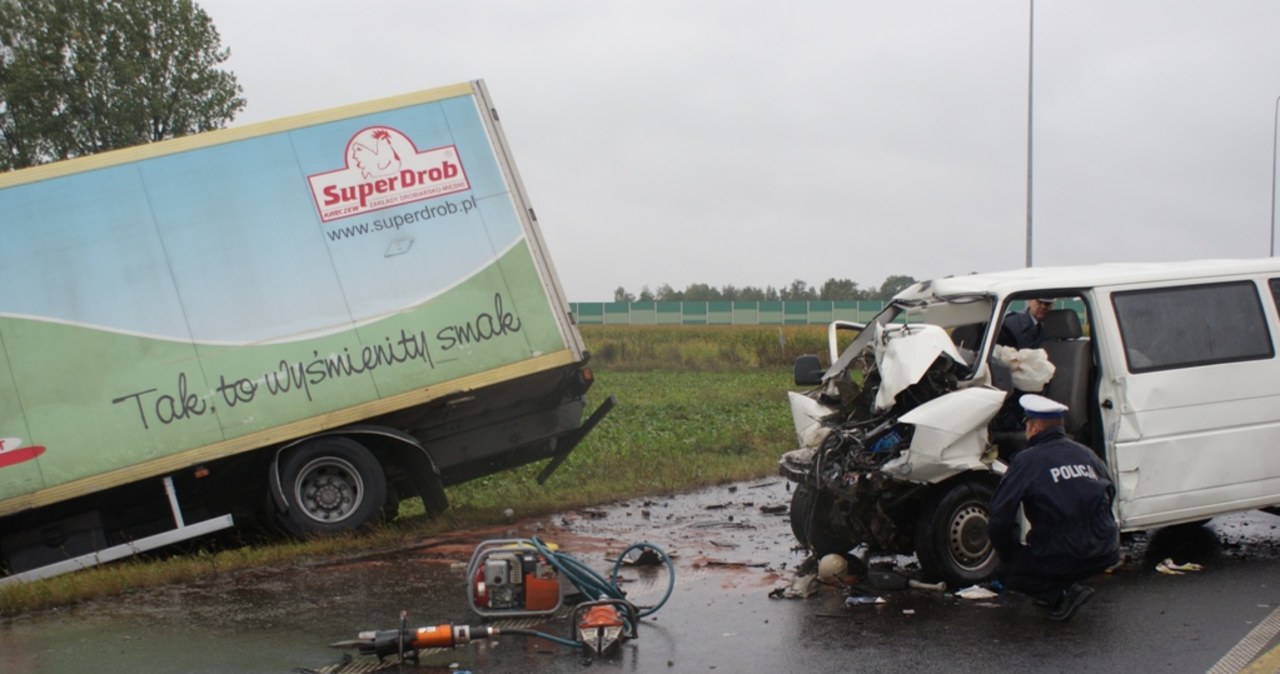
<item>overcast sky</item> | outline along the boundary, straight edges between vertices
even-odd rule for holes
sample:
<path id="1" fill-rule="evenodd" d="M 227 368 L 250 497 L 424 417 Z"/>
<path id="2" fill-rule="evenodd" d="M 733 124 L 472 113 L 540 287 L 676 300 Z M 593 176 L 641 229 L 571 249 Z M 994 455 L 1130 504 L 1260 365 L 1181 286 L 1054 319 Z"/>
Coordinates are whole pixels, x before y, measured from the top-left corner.
<path id="1" fill-rule="evenodd" d="M 872 288 L 893 273 L 923 278 L 1024 267 L 1027 202 L 1028 0 L 648 1 L 487 1 L 196 0 L 215 22 L 248 102 L 237 125 L 483 78 L 490 89 L 569 301 L 608 301 L 619 285 L 636 294 L 646 285 L 785 286 L 797 278 L 815 286 L 835 276 Z M 1275 104 L 1280 92 L 1280 3 L 1275 0 L 1036 0 L 1034 28 L 1033 253 L 1035 266 L 1224 257 L 1263 257 L 1270 254 Z"/>

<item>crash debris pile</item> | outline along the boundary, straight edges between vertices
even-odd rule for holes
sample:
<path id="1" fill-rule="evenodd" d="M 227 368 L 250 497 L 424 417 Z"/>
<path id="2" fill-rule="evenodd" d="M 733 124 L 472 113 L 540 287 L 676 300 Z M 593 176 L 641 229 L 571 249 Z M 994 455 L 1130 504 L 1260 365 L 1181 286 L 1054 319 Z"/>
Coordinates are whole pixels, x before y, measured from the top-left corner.
<path id="1" fill-rule="evenodd" d="M 878 593 L 889 591 L 916 590 L 945 594 L 947 589 L 945 582 L 927 583 L 910 577 L 902 570 L 880 566 L 869 568 L 861 558 L 853 557 L 856 566 L 861 569 L 861 573 L 851 573 L 849 556 L 833 553 L 820 557 L 812 556 L 799 566 L 788 585 L 771 590 L 769 597 L 777 599 L 803 599 L 815 595 L 825 587 L 832 588 L 847 594 L 846 605 L 883 604 L 888 601 Z"/>

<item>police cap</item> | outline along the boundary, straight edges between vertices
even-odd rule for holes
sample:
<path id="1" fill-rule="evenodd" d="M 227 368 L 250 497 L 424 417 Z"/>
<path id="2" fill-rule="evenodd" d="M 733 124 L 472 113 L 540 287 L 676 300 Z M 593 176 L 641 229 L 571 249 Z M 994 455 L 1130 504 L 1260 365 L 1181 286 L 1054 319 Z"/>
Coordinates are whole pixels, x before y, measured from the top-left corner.
<path id="1" fill-rule="evenodd" d="M 1037 394 L 1024 394 L 1019 401 L 1028 418 L 1051 419 L 1061 418 L 1069 408 L 1067 406 L 1053 400 Z"/>

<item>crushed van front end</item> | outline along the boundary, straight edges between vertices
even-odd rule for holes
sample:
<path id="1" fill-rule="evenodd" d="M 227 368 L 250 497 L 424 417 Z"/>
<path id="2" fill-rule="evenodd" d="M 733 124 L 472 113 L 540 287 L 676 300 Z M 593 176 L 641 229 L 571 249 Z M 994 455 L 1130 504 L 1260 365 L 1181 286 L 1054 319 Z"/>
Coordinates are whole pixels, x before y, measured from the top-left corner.
<path id="1" fill-rule="evenodd" d="M 800 447 L 781 456 L 779 472 L 795 483 L 791 515 L 792 528 L 797 540 L 817 555 L 846 552 L 861 545 L 878 554 L 916 554 L 926 575 L 955 584 L 982 580 L 994 571 L 995 557 L 986 538 L 986 506 L 1001 470 L 988 441 L 987 426 L 1004 402 L 1005 393 L 975 381 L 973 363 L 958 351 L 944 327 L 927 324 L 874 323 L 847 348 L 834 367 L 823 373 L 821 385 L 803 394 L 788 394 Z M 812 369 L 811 362 L 796 370 Z"/>

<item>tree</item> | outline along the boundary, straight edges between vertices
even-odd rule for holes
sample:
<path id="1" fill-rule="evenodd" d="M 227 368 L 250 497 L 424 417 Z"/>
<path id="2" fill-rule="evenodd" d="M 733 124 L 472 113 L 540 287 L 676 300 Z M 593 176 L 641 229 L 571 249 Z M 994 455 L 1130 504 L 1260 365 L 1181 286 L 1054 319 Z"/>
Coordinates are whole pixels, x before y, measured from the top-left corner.
<path id="1" fill-rule="evenodd" d="M 220 128 L 246 105 L 234 75 L 217 67 L 230 57 L 208 15 L 190 0 L 0 0 L 0 168 L 13 169 Z"/>
<path id="2" fill-rule="evenodd" d="M 796 279 L 791 283 L 789 287 L 781 291 L 781 299 L 785 301 L 803 301 L 816 299 L 816 292 L 804 280 Z"/>
<path id="3" fill-rule="evenodd" d="M 877 294 L 879 299 L 887 301 L 899 292 L 918 282 L 912 276 L 902 275 L 889 275 L 882 283 Z"/>
<path id="4" fill-rule="evenodd" d="M 688 285 L 685 291 L 682 299 L 689 301 L 717 301 L 721 299 L 721 292 L 708 284 L 698 283 Z"/>
<path id="5" fill-rule="evenodd" d="M 635 302 L 635 296 L 631 293 L 627 292 L 623 286 L 620 286 L 614 290 L 614 302 Z"/>
<path id="6" fill-rule="evenodd" d="M 682 293 L 675 291 L 673 287 L 668 284 L 664 284 L 658 287 L 658 288 L 650 299 L 658 301 L 680 301 L 684 299 Z"/>
<path id="7" fill-rule="evenodd" d="M 829 278 L 821 287 L 818 293 L 819 299 L 826 300 L 859 300 L 864 298 L 865 293 L 858 288 L 857 282 L 847 279 L 841 279 Z"/>

